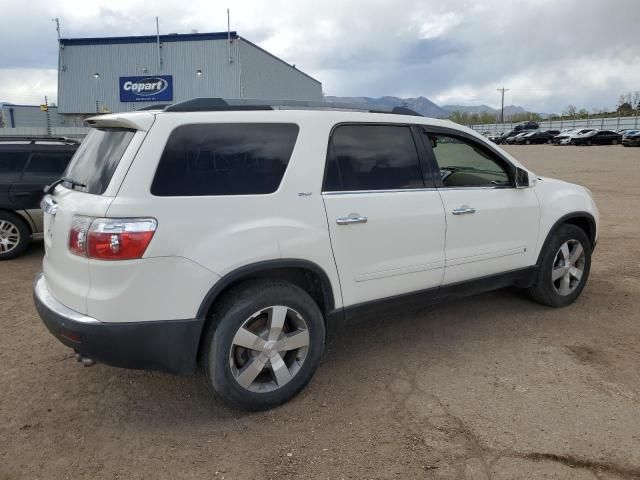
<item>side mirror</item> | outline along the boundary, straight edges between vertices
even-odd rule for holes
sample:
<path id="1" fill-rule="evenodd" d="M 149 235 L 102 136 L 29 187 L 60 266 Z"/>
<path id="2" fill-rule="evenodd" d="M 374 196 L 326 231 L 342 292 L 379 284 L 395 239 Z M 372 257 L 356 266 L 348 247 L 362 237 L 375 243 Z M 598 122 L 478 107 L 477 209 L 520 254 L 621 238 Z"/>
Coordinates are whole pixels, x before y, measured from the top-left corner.
<path id="1" fill-rule="evenodd" d="M 529 173 L 527 170 L 517 167 L 516 170 L 516 188 L 528 188 L 531 186 L 535 185 L 535 177 L 532 182 L 530 179 Z"/>

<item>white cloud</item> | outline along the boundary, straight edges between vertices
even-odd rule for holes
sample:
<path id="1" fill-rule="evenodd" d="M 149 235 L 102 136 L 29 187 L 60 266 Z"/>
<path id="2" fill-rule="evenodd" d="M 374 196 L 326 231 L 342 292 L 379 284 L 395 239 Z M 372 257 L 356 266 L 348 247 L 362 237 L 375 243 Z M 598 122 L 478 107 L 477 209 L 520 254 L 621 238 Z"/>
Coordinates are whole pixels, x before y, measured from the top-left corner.
<path id="1" fill-rule="evenodd" d="M 178 3 L 172 0 L 155 0 L 150 11 L 148 3 L 125 0 L 32 0 L 28 5 L 18 0 L 1 0 L 3 19 L 0 43 L 11 48 L 0 49 L 0 66 L 5 69 L 0 80 L 0 101 L 27 95 L 36 97 L 55 92 L 57 57 L 56 33 L 51 18 L 60 16 L 64 37 L 153 34 L 155 30 L 155 14 L 160 17 L 161 33 L 226 30 L 226 7 L 231 6 L 232 29 L 322 81 L 325 92 L 334 95 L 371 95 L 426 96 L 440 103 L 456 102 L 498 104 L 499 96 L 495 89 L 504 85 L 511 89 L 506 100 L 540 111 L 559 111 L 569 103 L 590 108 L 614 104 L 621 92 L 640 89 L 636 33 L 640 18 L 640 0 L 565 0 L 556 3 L 549 0 L 405 0 L 401 3 L 382 0 L 324 0 L 321 7 L 311 0 L 239 0 L 227 4 L 202 0 Z M 26 82 L 15 81 L 15 69 L 21 69 Z"/>
<path id="2" fill-rule="evenodd" d="M 420 38 L 425 39 L 429 39 L 438 37 L 455 27 L 461 24 L 463 18 L 461 14 L 454 12 L 447 12 L 446 14 L 434 15 L 425 22 L 420 28 Z"/>
<path id="3" fill-rule="evenodd" d="M 21 68 L 0 68 L 0 101 L 4 100 L 19 104 L 39 104 L 44 103 L 44 97 L 47 96 L 49 102 L 57 102 L 57 70 L 53 69 Z"/>

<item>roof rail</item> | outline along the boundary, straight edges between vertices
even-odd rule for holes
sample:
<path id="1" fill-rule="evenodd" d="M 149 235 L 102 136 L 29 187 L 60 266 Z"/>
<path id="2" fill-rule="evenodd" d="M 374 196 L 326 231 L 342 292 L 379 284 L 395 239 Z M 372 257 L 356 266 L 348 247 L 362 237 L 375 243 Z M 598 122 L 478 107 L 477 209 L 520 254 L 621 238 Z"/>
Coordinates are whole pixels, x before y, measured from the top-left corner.
<path id="1" fill-rule="evenodd" d="M 171 105 L 170 103 L 165 103 L 163 104 L 155 104 L 139 108 L 135 111 L 141 111 L 158 110 L 162 110 Z"/>
<path id="2" fill-rule="evenodd" d="M 170 105 L 164 108 L 165 112 L 189 112 L 212 111 L 237 111 L 260 110 L 299 109 L 334 110 L 341 110 L 405 115 L 422 116 L 422 115 L 406 107 L 395 107 L 388 110 L 384 110 L 377 108 L 373 108 L 364 104 L 343 103 L 291 100 L 234 99 L 212 98 L 198 98 Z"/>
<path id="3" fill-rule="evenodd" d="M 65 144 L 73 145 L 80 144 L 80 141 L 73 139 L 65 137 L 58 137 L 36 136 L 2 136 L 0 133 L 0 142 L 11 142 L 20 141 L 29 142 L 33 144 L 37 142 L 57 142 Z"/>

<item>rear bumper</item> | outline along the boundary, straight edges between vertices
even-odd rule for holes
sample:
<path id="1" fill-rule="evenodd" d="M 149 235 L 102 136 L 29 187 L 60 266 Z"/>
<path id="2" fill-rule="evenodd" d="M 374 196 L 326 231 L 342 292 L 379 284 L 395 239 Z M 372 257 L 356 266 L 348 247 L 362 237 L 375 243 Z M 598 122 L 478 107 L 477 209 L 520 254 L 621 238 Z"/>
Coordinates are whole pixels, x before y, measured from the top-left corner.
<path id="1" fill-rule="evenodd" d="M 36 308 L 47 329 L 62 343 L 84 356 L 105 364 L 118 367 L 160 371 L 177 374 L 192 374 L 196 368 L 196 359 L 203 321 L 198 319 L 112 323 L 102 322 L 68 308 L 53 297 L 48 289 L 45 277 L 41 272 L 34 281 L 33 294 Z"/>

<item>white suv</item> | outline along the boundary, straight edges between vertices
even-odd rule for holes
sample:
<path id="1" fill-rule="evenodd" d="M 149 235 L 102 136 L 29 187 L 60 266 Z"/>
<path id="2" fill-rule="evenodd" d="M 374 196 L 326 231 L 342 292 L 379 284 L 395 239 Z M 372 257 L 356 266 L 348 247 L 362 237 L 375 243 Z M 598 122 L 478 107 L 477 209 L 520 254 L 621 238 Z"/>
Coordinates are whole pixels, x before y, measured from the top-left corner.
<path id="1" fill-rule="evenodd" d="M 188 374 L 201 365 L 216 394 L 239 409 L 266 409 L 285 402 L 298 393 L 311 378 L 320 361 L 327 331 L 343 319 L 370 313 L 379 315 L 387 305 L 403 308 L 512 285 L 528 289 L 533 299 L 556 308 L 574 302 L 585 286 L 598 233 L 598 213 L 590 192 L 581 186 L 535 176 L 504 151 L 471 130 L 453 123 L 417 116 L 403 108 L 385 113 L 306 105 L 280 106 L 200 99 L 153 111 L 104 115 L 87 120 L 93 129 L 70 162 L 62 183 L 51 186 L 44 202 L 46 252 L 43 271 L 34 283 L 34 300 L 45 325 L 60 341 L 74 349 L 83 362 Z"/>

